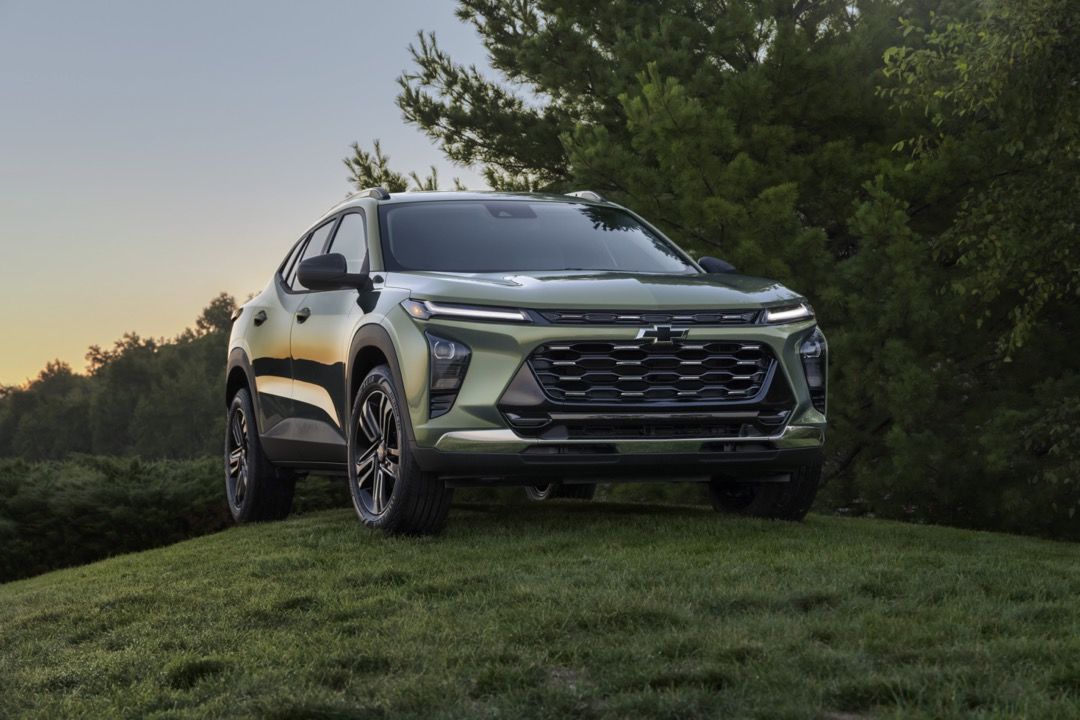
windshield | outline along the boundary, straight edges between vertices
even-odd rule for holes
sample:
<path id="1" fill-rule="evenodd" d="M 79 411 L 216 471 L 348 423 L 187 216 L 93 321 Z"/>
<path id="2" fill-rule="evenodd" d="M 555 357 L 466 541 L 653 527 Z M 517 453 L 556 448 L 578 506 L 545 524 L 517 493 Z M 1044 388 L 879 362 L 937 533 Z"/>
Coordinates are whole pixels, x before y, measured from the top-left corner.
<path id="1" fill-rule="evenodd" d="M 487 201 L 454 200 L 401 203 L 380 207 L 385 266 L 390 271 L 436 271 L 465 273 L 587 270 L 657 273 L 694 273 L 698 272 L 672 245 L 624 211 L 608 207 L 560 202 L 497 200 Z"/>

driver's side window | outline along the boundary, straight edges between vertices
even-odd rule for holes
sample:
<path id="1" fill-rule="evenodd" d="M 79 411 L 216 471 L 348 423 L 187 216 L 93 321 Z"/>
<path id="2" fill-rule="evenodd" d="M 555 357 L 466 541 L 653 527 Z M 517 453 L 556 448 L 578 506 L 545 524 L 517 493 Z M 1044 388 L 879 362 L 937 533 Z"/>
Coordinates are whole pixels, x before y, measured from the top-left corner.
<path id="1" fill-rule="evenodd" d="M 294 292 L 301 292 L 307 289 L 300 283 L 297 275 L 299 266 L 304 260 L 320 255 L 324 252 L 327 240 L 334 225 L 335 221 L 331 220 L 318 228 L 311 233 L 299 257 L 293 264 L 285 281 L 287 286 Z"/>
<path id="2" fill-rule="evenodd" d="M 351 212 L 342 216 L 341 221 L 328 252 L 342 254 L 347 258 L 349 272 L 354 273 L 364 272 L 366 267 L 367 245 L 364 215 L 358 212 Z"/>

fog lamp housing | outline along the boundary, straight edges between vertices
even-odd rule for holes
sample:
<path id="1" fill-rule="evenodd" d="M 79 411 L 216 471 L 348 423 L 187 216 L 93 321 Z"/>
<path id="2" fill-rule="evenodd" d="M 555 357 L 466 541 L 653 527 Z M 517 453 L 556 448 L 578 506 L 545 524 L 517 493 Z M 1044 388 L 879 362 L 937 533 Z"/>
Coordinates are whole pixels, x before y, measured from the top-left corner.
<path id="1" fill-rule="evenodd" d="M 827 384 L 828 354 L 827 341 L 819 328 L 815 327 L 813 331 L 802 341 L 799 347 L 799 352 L 812 403 L 815 409 L 825 415 L 827 407 Z"/>
<path id="2" fill-rule="evenodd" d="M 471 357 L 471 349 L 463 343 L 427 332 L 425 334 L 429 348 L 430 381 L 429 386 L 430 403 L 429 416 L 433 418 L 446 414 L 452 407 L 467 371 Z"/>

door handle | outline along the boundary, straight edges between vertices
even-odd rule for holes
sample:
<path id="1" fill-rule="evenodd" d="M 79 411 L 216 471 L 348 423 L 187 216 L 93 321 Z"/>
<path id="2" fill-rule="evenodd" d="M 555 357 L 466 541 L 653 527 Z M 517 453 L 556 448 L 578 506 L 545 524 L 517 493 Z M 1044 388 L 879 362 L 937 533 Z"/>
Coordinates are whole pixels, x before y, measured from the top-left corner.
<path id="1" fill-rule="evenodd" d="M 301 323 L 305 322 L 311 315 L 311 311 L 309 307 L 304 307 L 296 313 L 297 322 Z"/>
<path id="2" fill-rule="evenodd" d="M 260 310 L 253 316 L 253 322 L 256 327 L 261 326 L 267 319 L 267 315 L 264 310 Z"/>

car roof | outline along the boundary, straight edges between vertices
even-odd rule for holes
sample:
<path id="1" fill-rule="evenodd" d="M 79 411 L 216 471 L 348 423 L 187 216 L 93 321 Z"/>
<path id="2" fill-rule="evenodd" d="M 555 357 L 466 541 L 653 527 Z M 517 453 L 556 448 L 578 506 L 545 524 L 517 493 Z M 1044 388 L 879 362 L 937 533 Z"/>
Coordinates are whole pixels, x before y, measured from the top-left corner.
<path id="1" fill-rule="evenodd" d="M 591 200 L 579 197 L 552 193 L 518 192 L 486 191 L 408 191 L 404 192 L 391 193 L 389 199 L 383 200 L 379 204 L 391 204 L 421 202 L 471 200 L 478 201 L 504 200 L 558 202 L 578 204 L 598 204 Z"/>
<path id="2" fill-rule="evenodd" d="M 596 200 L 582 196 L 552 193 L 485 191 L 425 191 L 412 190 L 385 194 L 389 197 L 381 198 L 363 191 L 351 195 L 325 212 L 312 227 L 316 227 L 328 217 L 343 210 L 354 207 L 369 208 L 387 205 L 443 201 L 532 201 L 587 205 L 619 206 L 604 200 Z"/>

